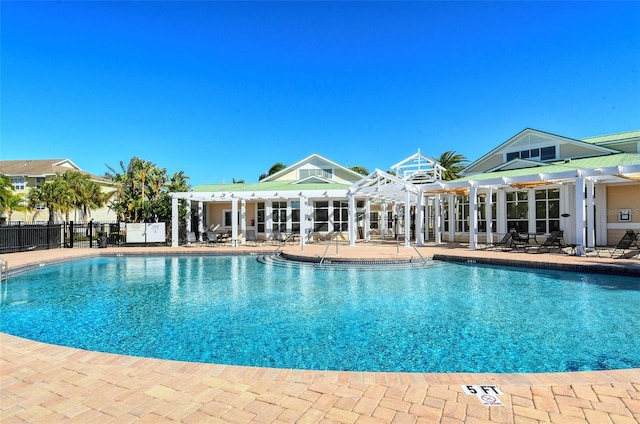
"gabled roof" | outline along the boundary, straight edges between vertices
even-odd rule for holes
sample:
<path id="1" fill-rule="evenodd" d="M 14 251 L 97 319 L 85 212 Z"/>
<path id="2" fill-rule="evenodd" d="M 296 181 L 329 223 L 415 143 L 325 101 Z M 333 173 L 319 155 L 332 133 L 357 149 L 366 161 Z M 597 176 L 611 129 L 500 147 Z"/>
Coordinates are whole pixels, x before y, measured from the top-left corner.
<path id="1" fill-rule="evenodd" d="M 523 168 L 481 173 L 471 175 L 452 181 L 452 183 L 471 181 L 480 181 L 498 178 L 508 177 L 531 176 L 536 176 L 542 174 L 549 174 L 570 171 L 577 171 L 583 169 L 590 169 L 607 168 L 625 166 L 636 166 L 640 165 L 640 154 L 619 153 L 611 155 L 558 161 L 533 168 Z"/>
<path id="2" fill-rule="evenodd" d="M 350 193 L 357 195 L 363 195 L 373 199 L 377 199 L 383 201 L 404 201 L 405 192 L 418 193 L 419 188 L 410 182 L 375 168 L 374 171 L 357 182 L 350 187 Z"/>
<path id="3" fill-rule="evenodd" d="M 442 165 L 433 158 L 423 155 L 418 148 L 417 153 L 390 167 L 399 177 L 407 181 L 413 181 L 421 183 L 436 181 L 441 179 L 441 174 L 445 169 Z"/>
<path id="4" fill-rule="evenodd" d="M 542 140 L 550 141 L 559 144 L 572 144 L 581 146 L 593 150 L 594 154 L 607 154 L 620 153 L 620 151 L 602 146 L 592 143 L 587 143 L 581 140 L 574 139 L 530 128 L 526 128 L 503 143 L 464 168 L 462 175 L 468 174 L 484 162 L 499 153 L 508 151 L 510 146 L 516 145 L 526 139 Z"/>
<path id="5" fill-rule="evenodd" d="M 0 161 L 0 174 L 17 177 L 42 177 L 53 176 L 58 173 L 62 174 L 70 170 L 84 174 L 90 175 L 92 179 L 103 182 L 107 182 L 107 179 L 89 173 L 81 169 L 69 159 L 43 159 L 41 160 L 10 160 Z"/>
<path id="6" fill-rule="evenodd" d="M 269 176 L 263 179 L 261 182 L 267 182 L 276 180 L 280 177 L 294 171 L 304 165 L 311 162 L 316 161 L 323 162 L 330 166 L 334 169 L 340 169 L 346 173 L 354 176 L 354 181 L 357 181 L 362 175 L 354 171 L 315 153 L 297 162 L 292 165 L 288 166 L 280 171 Z"/>

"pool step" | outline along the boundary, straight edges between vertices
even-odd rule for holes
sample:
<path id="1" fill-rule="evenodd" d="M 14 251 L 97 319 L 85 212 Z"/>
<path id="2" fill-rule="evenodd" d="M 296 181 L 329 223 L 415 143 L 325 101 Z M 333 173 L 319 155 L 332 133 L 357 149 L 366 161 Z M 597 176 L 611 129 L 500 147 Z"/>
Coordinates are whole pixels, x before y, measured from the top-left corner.
<path id="1" fill-rule="evenodd" d="M 423 267 L 434 263 L 430 260 L 425 262 L 421 261 L 407 261 L 385 260 L 346 260 L 326 259 L 320 263 L 320 258 L 317 258 L 317 261 L 307 260 L 297 260 L 285 257 L 281 254 L 267 255 L 258 256 L 257 260 L 261 263 L 268 265 L 287 267 L 304 268 L 315 268 L 322 267 L 336 269 L 334 268 L 355 269 L 370 269 L 376 267 L 380 267 L 386 269 L 401 269 Z"/>

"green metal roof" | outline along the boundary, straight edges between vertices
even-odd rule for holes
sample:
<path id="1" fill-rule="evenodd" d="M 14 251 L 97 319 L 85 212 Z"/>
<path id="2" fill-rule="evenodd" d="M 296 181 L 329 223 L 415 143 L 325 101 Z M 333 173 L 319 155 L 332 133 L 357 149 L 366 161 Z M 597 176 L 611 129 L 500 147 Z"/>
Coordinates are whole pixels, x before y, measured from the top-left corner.
<path id="1" fill-rule="evenodd" d="M 194 192 L 246 192 L 269 191 L 278 191 L 323 190 L 347 189 L 351 184 L 329 183 L 305 183 L 295 184 L 290 181 L 275 181 L 269 182 L 231 184 L 205 184 L 196 186 L 191 190 Z"/>
<path id="2" fill-rule="evenodd" d="M 559 161 L 544 165 L 518 169 L 489 172 L 470 175 L 453 181 L 475 181 L 495 178 L 508 177 L 515 177 L 529 175 L 533 175 L 584 169 L 601 168 L 606 167 L 632 165 L 640 165 L 640 154 L 621 153 L 601 156 L 563 161 Z"/>
<path id="3" fill-rule="evenodd" d="M 640 138 L 640 130 L 633 131 L 613 134 L 600 136 L 590 137 L 580 140 L 587 143 L 598 144 L 618 141 L 622 141 L 635 138 Z"/>

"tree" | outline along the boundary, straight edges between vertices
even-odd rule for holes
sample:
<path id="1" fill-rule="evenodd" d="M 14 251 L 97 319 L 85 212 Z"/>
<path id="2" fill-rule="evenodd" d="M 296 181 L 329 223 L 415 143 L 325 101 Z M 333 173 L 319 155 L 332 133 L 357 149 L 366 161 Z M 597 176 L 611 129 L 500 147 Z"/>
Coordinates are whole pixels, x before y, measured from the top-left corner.
<path id="1" fill-rule="evenodd" d="M 90 213 L 92 209 L 98 209 L 104 206 L 113 193 L 104 193 L 100 185 L 91 179 L 90 175 L 74 171 L 68 171 L 63 174 L 63 178 L 66 184 L 71 191 L 72 201 L 72 207 L 79 209 L 82 213 L 82 220 L 87 223 L 90 218 Z"/>
<path id="2" fill-rule="evenodd" d="M 185 182 L 187 178 L 182 171 L 175 174 L 169 179 L 166 168 L 160 168 L 153 163 L 133 156 L 127 167 L 121 160 L 120 165 L 121 171 L 116 171 L 113 167 L 107 166 L 109 172 L 104 176 L 115 183 L 116 189 L 109 206 L 117 215 L 120 220 L 131 222 L 150 222 L 159 219 L 171 219 L 171 199 L 167 193 L 174 191 L 188 191 L 190 186 Z"/>
<path id="3" fill-rule="evenodd" d="M 12 213 L 16 211 L 19 212 L 26 212 L 30 210 L 25 201 L 24 197 L 22 193 L 15 193 L 12 189 L 0 193 L 0 212 L 7 214 L 7 224 L 11 224 Z M 12 187 L 10 181 L 9 179 L 9 186 Z"/>
<path id="4" fill-rule="evenodd" d="M 370 175 L 368 174 L 370 173 L 369 171 L 366 167 L 362 166 L 353 166 L 349 169 L 356 172 L 364 176 Z"/>
<path id="5" fill-rule="evenodd" d="M 458 178 L 461 171 L 464 169 L 465 165 L 464 164 L 469 161 L 464 155 L 456 153 L 455 151 L 450 150 L 442 153 L 440 157 L 436 159 L 444 169 L 446 170 L 442 172 L 442 179 L 447 181 L 454 180 Z"/>
<path id="6" fill-rule="evenodd" d="M 259 180 L 263 180 L 263 179 L 280 171 L 286 168 L 286 167 L 287 166 L 282 163 L 278 162 L 272 165 L 268 172 L 268 173 L 260 175 Z"/>
<path id="7" fill-rule="evenodd" d="M 40 185 L 30 190 L 28 196 L 28 203 L 29 207 L 34 208 L 42 204 L 49 210 L 49 224 L 55 223 L 55 213 L 64 211 L 66 220 L 73 205 L 73 196 L 63 177 L 58 173 L 55 178 Z"/>
<path id="8" fill-rule="evenodd" d="M 13 189 L 10 178 L 6 175 L 0 174 L 0 211 L 5 211 L 9 203 L 9 199 L 13 193 Z"/>

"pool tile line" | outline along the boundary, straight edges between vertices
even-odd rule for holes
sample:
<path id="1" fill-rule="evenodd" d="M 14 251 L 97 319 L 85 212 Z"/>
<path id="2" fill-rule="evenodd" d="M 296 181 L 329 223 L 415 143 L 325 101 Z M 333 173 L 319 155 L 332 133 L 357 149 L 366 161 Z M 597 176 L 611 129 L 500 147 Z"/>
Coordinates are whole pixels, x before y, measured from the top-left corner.
<path id="1" fill-rule="evenodd" d="M 167 361 L 86 351 L 36 342 L 0 333 L 0 423 L 27 422 L 258 422 L 263 423 L 308 422 L 379 423 L 392 422 L 463 423 L 611 423 L 640 423 L 640 369 L 566 373 L 520 374 L 452 374 L 364 373 L 275 369 Z M 482 406 L 477 398 L 465 395 L 461 384 L 496 384 L 502 391 L 502 407 Z M 92 256 L 96 251 L 86 252 L 57 252 L 8 255 L 11 267 L 85 255 Z M 473 259 L 488 254 L 462 248 L 442 250 L 447 254 Z M 569 264 L 582 259 L 545 254 L 545 260 Z M 370 257 L 363 248 L 357 247 L 349 255 Z M 496 253 L 498 258 L 511 259 L 513 255 Z M 599 266 L 607 261 L 597 260 L 587 266 Z M 189 254 L 198 252 L 189 248 Z"/>

